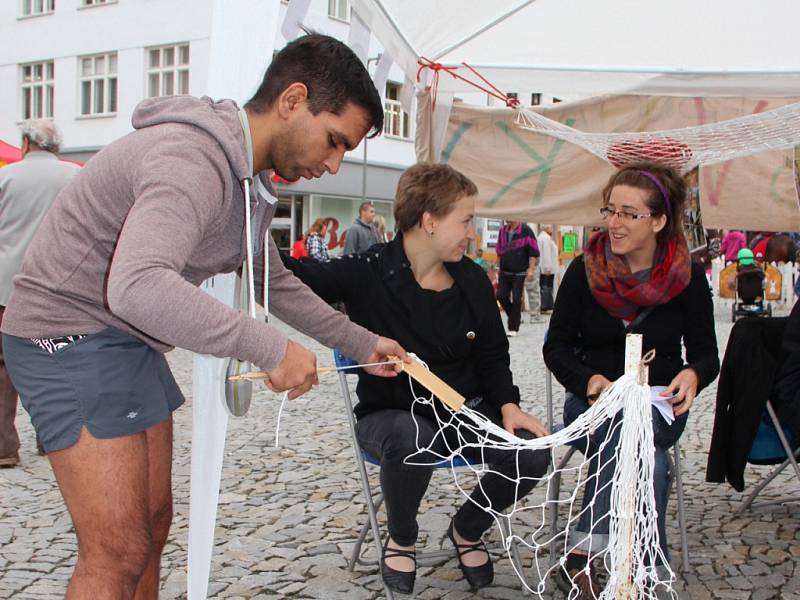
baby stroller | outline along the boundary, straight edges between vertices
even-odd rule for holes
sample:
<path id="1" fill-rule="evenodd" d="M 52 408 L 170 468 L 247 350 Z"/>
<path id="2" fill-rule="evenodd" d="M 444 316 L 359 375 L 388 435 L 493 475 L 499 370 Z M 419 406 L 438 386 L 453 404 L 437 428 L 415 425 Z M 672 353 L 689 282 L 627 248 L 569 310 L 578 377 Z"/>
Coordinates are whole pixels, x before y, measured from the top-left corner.
<path id="1" fill-rule="evenodd" d="M 742 316 L 772 316 L 772 306 L 764 301 L 765 291 L 765 272 L 754 260 L 753 252 L 744 247 L 737 255 L 737 268 L 735 289 L 736 297 L 732 307 L 732 323 Z"/>

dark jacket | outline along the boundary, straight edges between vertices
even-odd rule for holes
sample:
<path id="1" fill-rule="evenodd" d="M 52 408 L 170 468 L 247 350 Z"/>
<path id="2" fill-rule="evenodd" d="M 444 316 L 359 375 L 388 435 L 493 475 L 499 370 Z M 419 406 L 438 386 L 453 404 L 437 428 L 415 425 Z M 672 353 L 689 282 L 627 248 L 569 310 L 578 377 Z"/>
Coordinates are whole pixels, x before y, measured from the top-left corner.
<path id="1" fill-rule="evenodd" d="M 796 302 L 786 323 L 782 339 L 780 353 L 780 362 L 772 392 L 773 405 L 778 417 L 782 424 L 791 428 L 797 438 L 800 439 L 800 302 Z"/>
<path id="2" fill-rule="evenodd" d="M 365 253 L 323 263 L 300 262 L 284 256 L 284 264 L 327 302 L 343 301 L 352 320 L 370 330 L 398 341 L 407 351 L 415 353 L 437 375 L 468 399 L 481 397 L 498 408 L 508 402 L 519 404 L 519 390 L 513 383 L 509 365 L 508 343 L 496 304 L 492 287 L 483 270 L 466 256 L 457 263 L 444 263 L 456 284 L 448 290 L 437 292 L 422 289 L 415 279 L 402 245 L 403 234 L 398 234 L 391 242 L 375 246 Z M 412 400 L 407 376 L 403 374 L 395 378 L 382 378 L 359 372 L 357 416 L 361 417 L 375 410 L 392 408 L 410 411 Z M 434 307 L 444 301 L 449 309 L 443 314 Z M 425 390 L 416 385 L 417 394 L 424 394 Z"/>
<path id="3" fill-rule="evenodd" d="M 706 481 L 722 483 L 726 480 L 738 491 L 744 490 L 744 471 L 749 453 L 755 439 L 761 417 L 771 392 L 778 365 L 780 346 L 787 318 L 746 318 L 737 322 L 731 330 L 718 384 L 714 424 L 708 459 Z"/>
<path id="4" fill-rule="evenodd" d="M 569 265 L 559 288 L 543 351 L 546 364 L 566 390 L 580 396 L 585 396 L 589 379 L 598 372 L 613 382 L 624 373 L 625 325 L 622 320 L 611 316 L 594 298 L 589 288 L 583 257 L 579 256 Z M 719 372 L 719 361 L 714 324 L 713 305 L 710 291 L 702 266 L 693 263 L 690 283 L 680 294 L 665 304 L 656 306 L 648 316 L 630 332 L 643 334 L 643 354 L 655 348 L 656 354 L 649 370 L 649 384 L 654 385 L 667 385 L 686 366 L 683 361 L 681 343 L 685 344 L 688 366 L 696 370 L 699 380 L 698 392 L 712 382 Z"/>

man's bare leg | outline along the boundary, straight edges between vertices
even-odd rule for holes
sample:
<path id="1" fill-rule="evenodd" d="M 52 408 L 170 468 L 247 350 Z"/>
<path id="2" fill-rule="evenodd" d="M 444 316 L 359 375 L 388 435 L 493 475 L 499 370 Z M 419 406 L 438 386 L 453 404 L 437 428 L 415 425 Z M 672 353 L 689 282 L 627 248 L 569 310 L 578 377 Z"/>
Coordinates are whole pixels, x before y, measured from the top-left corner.
<path id="1" fill-rule="evenodd" d="M 146 432 L 113 439 L 96 439 L 83 426 L 78 442 L 71 447 L 48 455 L 77 534 L 79 553 L 78 560 L 67 590 L 67 600 L 86 600 L 100 598 L 111 600 L 130 600 L 149 559 L 152 543 L 149 507 L 148 447 Z"/>
<path id="2" fill-rule="evenodd" d="M 171 479 L 172 451 L 173 436 L 172 417 L 146 431 L 148 450 L 149 480 L 149 510 L 151 533 L 152 533 L 149 559 L 136 587 L 135 600 L 157 600 L 160 584 L 160 567 L 161 555 L 169 533 L 173 514 Z"/>

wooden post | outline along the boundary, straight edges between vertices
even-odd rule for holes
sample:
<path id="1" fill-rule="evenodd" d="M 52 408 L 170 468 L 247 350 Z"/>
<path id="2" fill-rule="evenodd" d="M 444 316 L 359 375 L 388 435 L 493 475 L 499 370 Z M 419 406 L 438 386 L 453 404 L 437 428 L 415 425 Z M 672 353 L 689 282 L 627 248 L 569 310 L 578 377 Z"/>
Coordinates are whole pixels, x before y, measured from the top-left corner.
<path id="1" fill-rule="evenodd" d="M 647 383 L 649 370 L 648 366 L 642 363 L 642 352 L 643 338 L 641 334 L 627 334 L 626 338 L 625 361 L 625 374 L 638 373 L 638 382 L 641 386 Z M 629 561 L 619 566 L 622 572 L 619 580 L 622 584 L 616 589 L 616 600 L 637 600 L 638 596 L 636 588 L 633 584 L 631 572 L 633 566 Z M 633 545 L 635 515 L 630 515 L 620 526 L 624 528 L 624 532 L 621 532 L 621 539 L 629 539 L 629 546 Z M 630 495 L 635 495 L 636 491 L 633 485 L 630 490 Z"/>

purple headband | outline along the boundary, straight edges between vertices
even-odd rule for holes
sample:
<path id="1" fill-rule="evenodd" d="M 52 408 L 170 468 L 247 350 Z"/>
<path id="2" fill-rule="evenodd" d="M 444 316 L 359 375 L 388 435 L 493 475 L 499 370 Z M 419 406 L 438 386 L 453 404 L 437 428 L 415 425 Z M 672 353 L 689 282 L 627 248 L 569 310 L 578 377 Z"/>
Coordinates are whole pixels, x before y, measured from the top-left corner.
<path id="1" fill-rule="evenodd" d="M 658 178 L 652 173 L 648 171 L 644 170 L 637 170 L 640 174 L 645 176 L 653 182 L 661 193 L 666 205 L 667 211 L 667 219 L 671 216 L 672 209 L 669 197 L 668 191 Z"/>

